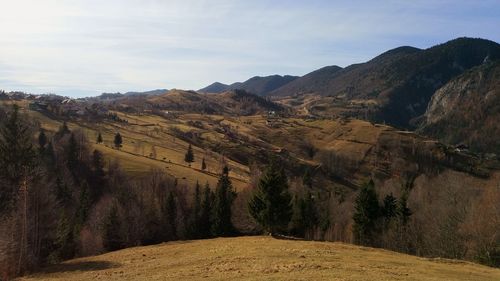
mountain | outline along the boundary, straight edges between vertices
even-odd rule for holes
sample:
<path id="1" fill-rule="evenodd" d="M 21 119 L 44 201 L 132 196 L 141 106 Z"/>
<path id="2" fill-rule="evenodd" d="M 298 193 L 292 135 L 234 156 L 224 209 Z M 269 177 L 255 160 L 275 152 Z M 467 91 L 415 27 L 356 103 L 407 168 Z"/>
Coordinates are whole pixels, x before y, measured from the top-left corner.
<path id="1" fill-rule="evenodd" d="M 330 95 L 340 95 L 344 94 L 350 96 L 358 95 L 368 91 L 376 87 L 382 77 L 375 77 L 378 75 L 382 76 L 380 72 L 385 69 L 388 69 L 393 62 L 407 55 L 420 51 L 419 49 L 411 47 L 400 47 L 384 53 L 366 63 L 352 65 L 343 69 L 338 66 L 327 66 L 312 72 L 288 84 L 273 91 L 270 95 L 283 96 L 289 96 L 307 94 L 316 94 L 325 96 Z M 369 98 L 370 93 L 366 94 Z"/>
<path id="2" fill-rule="evenodd" d="M 498 122 L 500 118 L 500 61 L 486 63 L 474 68 L 451 80 L 433 95 L 419 128 L 419 132 L 438 138 L 446 143 L 459 144 L 467 144 L 472 150 L 486 152 L 494 152 L 500 154 L 500 126 Z"/>
<path id="3" fill-rule="evenodd" d="M 251 115 L 256 114 L 262 114 L 271 111 L 283 111 L 284 109 L 281 105 L 267 100 L 262 97 L 249 93 L 243 90 L 232 90 L 221 93 L 217 95 L 204 94 L 200 94 L 194 91 L 189 91 L 174 89 L 161 95 L 139 96 L 125 96 L 114 101 L 117 108 L 124 108 L 124 106 L 133 111 L 148 110 L 178 111 L 194 113 L 219 114 Z"/>
<path id="4" fill-rule="evenodd" d="M 165 93 L 169 91 L 166 89 L 155 89 L 157 90 L 153 90 L 141 92 L 127 92 L 123 95 L 127 96 L 144 95 L 160 95 Z"/>
<path id="5" fill-rule="evenodd" d="M 495 60 L 500 58 L 500 45 L 495 42 L 483 39 L 460 38 L 423 50 L 411 47 L 401 47 L 388 51 L 365 63 L 351 65 L 343 69 L 335 66 L 326 67 L 310 73 L 268 94 L 272 96 L 298 96 L 306 94 L 311 94 L 341 98 L 347 101 L 372 101 L 376 105 L 372 117 L 374 121 L 386 122 L 399 127 L 414 128 L 412 119 L 423 115 L 433 94 L 451 79 L 461 74 L 472 67 L 482 64 L 485 59 Z"/>
<path id="6" fill-rule="evenodd" d="M 205 93 L 220 93 L 229 90 L 244 90 L 253 94 L 261 96 L 265 96 L 272 91 L 285 85 L 293 81 L 299 77 L 287 75 L 283 76 L 277 75 L 272 75 L 263 77 L 259 76 L 252 77 L 244 82 L 238 82 L 228 85 L 216 82 L 202 89 L 198 90 L 198 92 Z"/>
<path id="7" fill-rule="evenodd" d="M 303 94 L 312 93 L 319 94 L 328 93 L 329 81 L 333 80 L 337 76 L 339 72 L 342 68 L 338 66 L 327 66 L 307 74 L 271 92 L 270 95 L 284 96 L 293 95 L 299 95 Z"/>
<path id="8" fill-rule="evenodd" d="M 225 91 L 229 89 L 230 87 L 229 85 L 218 82 L 215 82 L 206 87 L 198 90 L 198 92 L 203 93 L 220 93 Z"/>
<path id="9" fill-rule="evenodd" d="M 238 115 L 252 115 L 260 113 L 264 113 L 268 111 L 282 111 L 285 109 L 280 105 L 270 101 L 260 96 L 255 95 L 245 91 L 246 90 L 231 90 L 217 95 L 209 96 L 213 99 L 219 104 L 225 107 L 227 112 L 232 112 Z"/>
<path id="10" fill-rule="evenodd" d="M 266 77 L 255 76 L 240 84 L 236 83 L 231 85 L 231 89 L 241 89 L 254 94 L 261 96 L 267 95 L 268 93 L 293 81 L 299 77 L 295 76 L 291 76 L 287 75 L 283 76 L 277 75 L 270 76 L 264 76 Z"/>
<path id="11" fill-rule="evenodd" d="M 127 96 L 143 96 L 156 95 L 160 95 L 165 93 L 169 91 L 170 90 L 164 89 L 155 89 L 157 90 L 153 90 L 141 92 L 135 92 L 133 91 L 127 92 L 123 94 L 119 92 L 115 93 L 103 93 L 100 95 L 96 97 L 99 99 L 113 99 L 122 97 Z"/>

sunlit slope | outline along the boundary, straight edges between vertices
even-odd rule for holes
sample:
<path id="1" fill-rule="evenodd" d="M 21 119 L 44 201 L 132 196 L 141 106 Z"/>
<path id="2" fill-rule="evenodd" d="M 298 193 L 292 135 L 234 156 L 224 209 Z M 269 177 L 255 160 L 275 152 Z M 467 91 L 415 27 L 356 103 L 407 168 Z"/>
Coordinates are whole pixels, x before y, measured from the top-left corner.
<path id="1" fill-rule="evenodd" d="M 241 237 L 166 243 L 154 246 L 131 248 L 98 256 L 72 260 L 46 269 L 43 273 L 33 275 L 20 280 L 346 280 L 469 280 L 473 281 L 500 280 L 500 270 L 462 261 L 440 259 L 434 260 L 421 258 L 378 249 L 367 248 L 338 243 L 279 240 L 268 237 Z"/>
<path id="2" fill-rule="evenodd" d="M 153 169 L 160 169 L 177 178 L 179 182 L 193 185 L 198 181 L 202 184 L 208 182 L 213 186 L 224 162 L 229 165 L 234 185 L 239 189 L 244 187 L 250 180 L 250 165 L 257 157 L 264 157 L 264 153 L 285 151 L 291 156 L 290 161 L 310 165 L 319 165 L 320 161 L 307 156 L 303 148 L 304 143 L 308 143 L 324 150 L 334 150 L 361 159 L 376 142 L 381 132 L 387 131 L 389 127 L 377 127 L 368 122 L 355 120 L 346 122 L 338 120 L 324 120 L 310 121 L 294 118 L 268 118 L 262 115 L 246 116 L 245 117 L 196 114 L 180 114 L 173 118 L 164 118 L 159 116 L 146 114 L 127 114 L 116 112 L 121 121 L 106 120 L 99 122 L 87 122 L 83 120 L 73 119 L 67 123 L 70 129 L 82 131 L 93 148 L 101 150 L 109 161 L 117 160 L 122 168 L 128 173 L 139 176 Z M 41 123 L 42 127 L 49 131 L 55 132 L 63 121 L 52 119 L 38 112 L 26 110 L 32 117 Z M 190 165 L 183 160 L 189 143 L 179 135 L 184 133 L 189 136 L 196 135 L 201 144 L 193 143 L 195 162 Z M 113 139 L 117 131 L 122 135 L 123 145 L 119 150 L 114 148 Z M 104 141 L 101 145 L 95 143 L 99 131 L 102 135 Z M 201 168 L 201 162 L 204 157 L 207 167 L 204 172 Z"/>
<path id="3" fill-rule="evenodd" d="M 460 178 L 474 177 L 469 172 L 487 178 L 488 169 L 496 166 L 467 155 L 459 155 L 452 149 L 444 146 L 435 141 L 411 132 L 397 130 L 388 126 L 350 118 L 327 119 L 315 119 L 261 115 L 243 116 L 214 115 L 178 112 L 161 117 L 150 112 L 134 113 L 113 112 L 118 116 L 114 119 L 107 118 L 96 122 L 90 122 L 82 118 L 72 118 L 68 123 L 70 129 L 83 132 L 92 147 L 101 150 L 109 162 L 117 161 L 128 174 L 141 177 L 153 169 L 158 169 L 176 178 L 181 185 L 193 186 L 197 181 L 203 184 L 207 181 L 213 188 L 223 165 L 227 164 L 235 187 L 239 190 L 247 187 L 256 171 L 268 160 L 270 155 L 279 155 L 290 172 L 291 180 L 302 177 L 306 166 L 321 171 L 315 174 L 314 185 L 327 190 L 349 189 L 354 190 L 369 178 L 377 177 L 383 180 L 400 177 L 409 173 L 420 173 L 424 170 L 435 173 L 450 169 L 461 171 Z M 26 110 L 32 117 L 40 122 L 43 128 L 55 132 L 62 122 L 34 111 Z M 183 160 L 189 144 L 193 147 L 195 159 L 190 165 Z M 117 131 L 123 136 L 123 146 L 119 149 L 114 148 L 113 139 Z M 100 144 L 95 143 L 98 132 L 102 134 L 104 142 Z M 203 157 L 206 163 L 206 170 L 201 170 Z M 446 159 L 455 159 L 452 163 Z"/>

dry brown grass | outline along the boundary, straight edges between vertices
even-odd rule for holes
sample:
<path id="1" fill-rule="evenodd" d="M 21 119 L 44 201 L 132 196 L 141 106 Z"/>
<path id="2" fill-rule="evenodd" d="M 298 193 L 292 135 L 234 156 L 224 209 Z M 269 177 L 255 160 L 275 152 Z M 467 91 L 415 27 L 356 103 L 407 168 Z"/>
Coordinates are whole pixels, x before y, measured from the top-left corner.
<path id="1" fill-rule="evenodd" d="M 43 272 L 26 277 L 20 280 L 202 280 L 361 280 L 469 280 L 473 281 L 500 280 L 500 270 L 462 261 L 439 259 L 425 259 L 393 252 L 338 243 L 279 240 L 262 236 L 256 237 L 222 238 L 207 240 L 172 242 L 154 246 L 131 248 L 98 256 L 72 260 L 52 267 L 46 268 Z"/>
<path id="2" fill-rule="evenodd" d="M 92 146 L 102 151 L 109 161 L 117 160 L 125 171 L 132 175 L 142 176 L 152 169 L 160 169 L 179 179 L 179 182 L 192 186 L 198 181 L 203 184 L 207 181 L 213 187 L 217 181 L 217 175 L 221 167 L 222 155 L 194 145 L 195 161 L 190 168 L 184 161 L 184 155 L 187 149 L 188 143 L 174 136 L 170 130 L 174 127 L 184 132 L 192 131 L 200 134 L 206 143 L 228 147 L 240 146 L 240 141 L 231 139 L 214 129 L 222 125 L 227 126 L 249 141 L 265 149 L 277 151 L 283 148 L 292 153 L 300 161 L 304 161 L 314 165 L 319 165 L 317 159 L 307 159 L 301 146 L 304 141 L 308 141 L 317 147 L 328 150 L 341 151 L 356 158 L 362 158 L 371 146 L 375 144 L 378 136 L 386 128 L 376 127 L 367 122 L 353 120 L 346 123 L 338 120 L 319 120 L 310 122 L 299 118 L 277 118 L 278 128 L 266 124 L 266 117 L 261 115 L 235 117 L 215 115 L 187 114 L 179 114 L 177 118 L 167 119 L 158 116 L 145 114 L 130 114 L 115 112 L 121 119 L 129 121 L 125 123 L 108 121 L 93 123 L 73 120 L 67 123 L 71 130 L 80 129 L 92 144 L 100 131 L 105 143 Z M 234 186 L 238 189 L 246 187 L 249 181 L 249 167 L 227 158 L 225 160 L 229 165 Z M 41 123 L 44 128 L 52 132 L 56 131 L 62 122 L 51 119 L 37 112 L 26 110 L 30 115 Z M 120 132 L 123 138 L 123 147 L 119 150 L 113 149 L 113 139 L 116 132 Z M 201 171 L 201 158 L 206 160 L 208 171 Z M 204 128 L 193 127 L 189 124 L 193 121 L 199 122 Z M 152 150 L 156 150 L 156 157 L 149 157 Z"/>

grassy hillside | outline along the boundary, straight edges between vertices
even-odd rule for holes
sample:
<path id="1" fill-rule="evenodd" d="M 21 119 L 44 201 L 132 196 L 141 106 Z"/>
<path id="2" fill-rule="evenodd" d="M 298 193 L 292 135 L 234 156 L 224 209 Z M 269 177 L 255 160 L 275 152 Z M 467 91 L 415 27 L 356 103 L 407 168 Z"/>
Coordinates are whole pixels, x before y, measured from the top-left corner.
<path id="1" fill-rule="evenodd" d="M 298 117 L 287 117 L 260 115 L 242 116 L 215 115 L 179 112 L 161 115 L 146 111 L 138 113 L 115 112 L 117 119 L 105 119 L 98 122 L 90 122 L 82 118 L 72 118 L 68 123 L 70 129 L 78 129 L 82 131 L 94 148 L 101 150 L 109 161 L 118 160 L 127 173 L 139 176 L 153 169 L 159 169 L 178 179 L 180 183 L 192 186 L 198 181 L 202 183 L 209 182 L 211 186 L 215 185 L 223 162 L 228 164 L 231 170 L 230 175 L 237 189 L 242 189 L 250 183 L 251 164 L 263 165 L 269 153 L 279 155 L 288 165 L 293 177 L 301 177 L 306 166 L 317 168 L 315 185 L 323 186 L 324 190 L 358 186 L 368 178 L 375 177 L 383 180 L 410 172 L 418 174 L 428 168 L 434 170 L 443 165 L 453 169 L 475 173 L 483 163 L 475 160 L 456 161 L 452 163 L 448 161 L 454 152 L 446 150 L 438 143 L 409 132 L 402 132 L 387 126 L 354 119 L 323 119 L 311 120 Z M 27 110 L 27 102 L 19 102 L 22 107 L 49 132 L 55 132 L 62 123 L 59 119 L 51 118 L 37 111 Z M 193 146 L 196 161 L 189 166 L 183 159 L 189 143 Z M 113 148 L 113 139 L 116 132 L 120 132 L 123 138 L 123 147 L 119 150 Z M 233 93 L 219 94 L 220 104 L 224 104 L 223 100 L 240 99 Z M 93 144 L 99 131 L 105 141 L 101 144 Z M 207 170 L 201 170 L 201 158 L 205 158 Z M 419 162 L 418 170 L 413 171 L 415 165 L 409 164 Z M 172 90 L 168 98 L 180 93 Z"/>
<path id="2" fill-rule="evenodd" d="M 72 260 L 47 268 L 40 273 L 26 277 L 19 280 L 202 280 L 374 280 L 466 280 L 475 281 L 500 280 L 500 270 L 462 261 L 442 259 L 425 259 L 383 250 L 361 247 L 338 243 L 279 240 L 268 237 L 242 237 L 205 240 L 172 242 L 153 246 L 131 248 L 98 256 Z"/>

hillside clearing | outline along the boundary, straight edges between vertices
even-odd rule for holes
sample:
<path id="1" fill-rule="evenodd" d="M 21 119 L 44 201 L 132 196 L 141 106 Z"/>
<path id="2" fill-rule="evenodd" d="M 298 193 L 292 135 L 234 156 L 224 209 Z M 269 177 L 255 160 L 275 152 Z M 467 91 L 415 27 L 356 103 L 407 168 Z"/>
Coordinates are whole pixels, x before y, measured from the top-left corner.
<path id="1" fill-rule="evenodd" d="M 472 280 L 476 281 L 487 280 L 500 280 L 500 270 L 479 265 L 468 262 L 442 259 L 426 259 L 388 251 L 339 243 L 280 240 L 262 236 L 256 237 L 222 238 L 206 240 L 171 242 L 159 245 L 131 248 L 98 256 L 77 259 L 47 268 L 41 273 L 19 279 L 22 280 L 201 280 L 367 280 Z"/>

